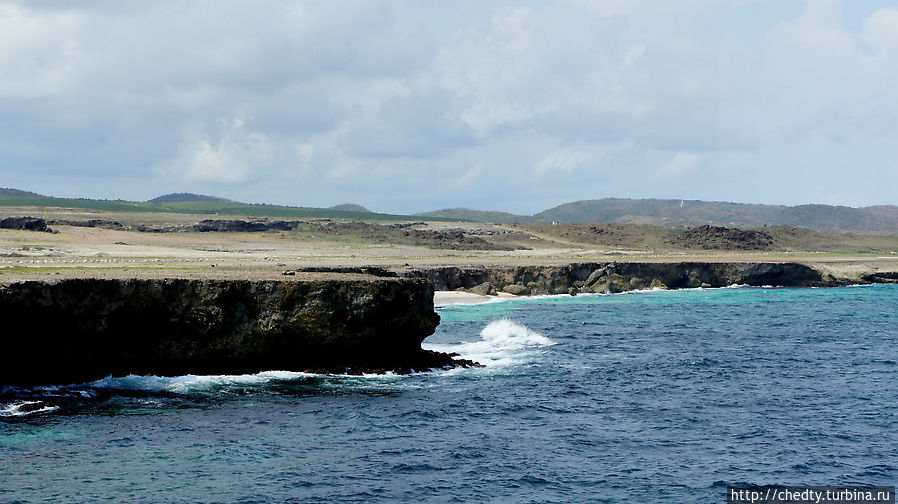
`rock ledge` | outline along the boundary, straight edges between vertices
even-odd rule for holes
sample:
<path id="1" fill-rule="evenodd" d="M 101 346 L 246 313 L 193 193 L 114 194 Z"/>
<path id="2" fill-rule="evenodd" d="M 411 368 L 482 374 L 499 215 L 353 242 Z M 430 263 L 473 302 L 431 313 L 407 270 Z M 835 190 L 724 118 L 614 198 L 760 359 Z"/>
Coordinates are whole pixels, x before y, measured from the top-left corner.
<path id="1" fill-rule="evenodd" d="M 420 342 L 433 333 L 440 320 L 433 307 L 433 285 L 421 279 L 375 278 L 368 280 L 265 281 L 168 279 L 74 279 L 51 282 L 27 281 L 0 286 L 0 317 L 4 326 L 0 341 L 6 361 L 0 368 L 0 385 L 66 384 L 91 381 L 108 376 L 138 375 L 236 374 L 278 370 L 350 373 L 421 370 L 475 364 L 421 349 Z"/>

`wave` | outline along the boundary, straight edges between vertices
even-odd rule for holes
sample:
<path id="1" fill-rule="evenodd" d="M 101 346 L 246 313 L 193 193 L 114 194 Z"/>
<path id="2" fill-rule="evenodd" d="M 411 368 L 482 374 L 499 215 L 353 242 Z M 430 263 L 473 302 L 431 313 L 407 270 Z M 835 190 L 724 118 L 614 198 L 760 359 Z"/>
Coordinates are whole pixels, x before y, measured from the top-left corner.
<path id="1" fill-rule="evenodd" d="M 276 381 L 292 381 L 322 375 L 315 375 L 310 373 L 281 371 L 267 371 L 253 374 L 231 375 L 188 375 L 168 377 L 149 375 L 130 375 L 123 377 L 109 377 L 86 384 L 90 388 L 105 390 L 130 391 L 165 392 L 178 394 L 202 392 L 229 386 L 243 386 L 262 385 Z"/>
<path id="2" fill-rule="evenodd" d="M 424 343 L 421 348 L 448 353 L 457 353 L 463 358 L 472 360 L 488 367 L 515 364 L 543 348 L 556 344 L 551 339 L 520 324 L 506 319 L 500 319 L 490 323 L 480 331 L 480 340 L 450 344 Z"/>
<path id="3" fill-rule="evenodd" d="M 42 401 L 20 401 L 11 403 L 4 405 L 0 404 L 0 417 L 14 417 L 31 415 L 51 412 L 60 408 L 57 406 L 51 405 Z"/>

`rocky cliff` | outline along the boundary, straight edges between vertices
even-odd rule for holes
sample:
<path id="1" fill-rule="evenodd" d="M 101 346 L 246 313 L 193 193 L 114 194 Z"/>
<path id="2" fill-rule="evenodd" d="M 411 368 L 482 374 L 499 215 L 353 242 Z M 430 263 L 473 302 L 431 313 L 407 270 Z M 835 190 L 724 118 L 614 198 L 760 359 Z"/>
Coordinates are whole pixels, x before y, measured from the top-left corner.
<path id="1" fill-rule="evenodd" d="M 494 294 L 501 291 L 516 295 L 596 293 L 613 293 L 639 289 L 655 288 L 670 289 L 703 287 L 721 287 L 736 284 L 759 286 L 799 286 L 816 287 L 845 285 L 855 283 L 895 281 L 885 273 L 856 278 L 838 278 L 826 270 L 798 263 L 756 262 L 585 262 L 555 265 L 446 267 L 389 269 L 385 268 L 306 268 L 298 271 L 361 273 L 387 277 L 400 277 L 424 279 L 433 285 L 436 290 L 467 290 L 480 294 Z"/>
<path id="2" fill-rule="evenodd" d="M 486 294 L 502 291 L 517 295 L 575 293 L 611 293 L 650 288 L 670 288 L 719 287 L 737 284 L 760 286 L 766 285 L 783 286 L 835 286 L 850 283 L 806 265 L 794 263 L 681 262 L 665 263 L 610 262 L 606 263 L 576 263 L 554 266 L 487 267 L 454 267 L 423 269 L 408 271 L 403 275 L 429 280 L 437 290 L 474 289 L 479 293 Z"/>
<path id="3" fill-rule="evenodd" d="M 433 309 L 433 286 L 428 280 L 372 278 L 362 280 L 262 281 L 165 279 L 132 279 L 122 280 L 74 279 L 55 282 L 23 282 L 0 286 L 0 320 L 4 321 L 0 342 L 5 360 L 0 368 L 0 385 L 86 382 L 110 375 L 145 374 L 163 375 L 202 374 L 235 374 L 274 370 L 348 372 L 423 369 L 463 364 L 444 354 L 422 350 L 419 343 L 434 331 L 440 319 Z"/>

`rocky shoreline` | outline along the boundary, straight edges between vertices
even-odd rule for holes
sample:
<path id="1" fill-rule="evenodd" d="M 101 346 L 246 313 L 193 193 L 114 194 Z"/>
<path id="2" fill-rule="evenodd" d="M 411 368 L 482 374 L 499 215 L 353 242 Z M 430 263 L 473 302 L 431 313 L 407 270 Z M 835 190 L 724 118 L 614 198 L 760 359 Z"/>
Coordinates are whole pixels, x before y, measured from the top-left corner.
<path id="1" fill-rule="evenodd" d="M 799 287 L 830 287 L 861 283 L 898 283 L 898 272 L 873 272 L 855 276 L 839 275 L 817 265 L 786 262 L 584 262 L 555 265 L 442 267 L 418 268 L 351 267 L 341 268 L 313 267 L 294 270 L 298 272 L 324 272 L 361 273 L 383 277 L 416 278 L 428 281 L 437 291 L 463 291 L 484 295 L 492 295 L 502 292 L 514 295 L 576 294 L 581 293 L 614 293 L 651 288 L 672 289 L 706 287 L 722 287 L 732 285 Z"/>
<path id="2" fill-rule="evenodd" d="M 0 367 L 0 385 L 25 385 L 82 383 L 110 376 L 138 375 L 237 374 L 282 370 L 357 374 L 395 372 L 476 365 L 446 354 L 423 350 L 419 344 L 438 326 L 439 316 L 434 312 L 432 284 L 424 280 L 392 278 L 307 281 L 256 281 L 168 279 L 71 279 L 52 282 L 28 281 L 0 286 L 0 317 L 4 322 L 4 365 Z"/>
<path id="3" fill-rule="evenodd" d="M 898 271 L 880 270 L 847 277 L 819 265 L 782 262 L 620 262 L 614 261 L 522 266 L 420 267 L 312 267 L 287 270 L 271 278 L 251 280 L 226 278 L 65 278 L 51 281 L 25 280 L 0 284 L 0 317 L 4 322 L 2 345 L 6 359 L 0 369 L 0 385 L 25 385 L 83 383 L 105 377 L 130 375 L 239 374 L 273 370 L 306 371 L 324 373 L 408 373 L 414 370 L 477 366 L 473 362 L 421 349 L 421 342 L 435 331 L 440 319 L 434 310 L 434 291 L 463 291 L 486 295 L 504 293 L 518 295 L 612 293 L 651 288 L 672 289 L 734 285 L 814 287 L 839 286 L 856 283 L 898 283 Z"/>
<path id="4" fill-rule="evenodd" d="M 804 264 L 792 263 L 764 263 L 760 262 L 738 263 L 688 262 L 666 263 L 621 262 L 575 263 L 556 266 L 520 267 L 479 267 L 467 268 L 451 267 L 408 271 L 404 276 L 427 279 L 438 290 L 455 290 L 464 289 L 472 293 L 489 295 L 501 292 L 517 295 L 572 294 L 585 293 L 614 293 L 651 288 L 672 289 L 706 287 L 722 287 L 730 285 L 818 287 L 847 285 L 851 282 Z"/>

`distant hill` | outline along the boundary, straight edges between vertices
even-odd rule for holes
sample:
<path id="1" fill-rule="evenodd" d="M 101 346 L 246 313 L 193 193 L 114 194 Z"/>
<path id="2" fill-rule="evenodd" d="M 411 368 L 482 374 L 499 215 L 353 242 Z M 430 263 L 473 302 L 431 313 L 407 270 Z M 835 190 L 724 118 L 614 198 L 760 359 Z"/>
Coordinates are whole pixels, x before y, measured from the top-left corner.
<path id="1" fill-rule="evenodd" d="M 116 212 L 166 212 L 196 214 L 226 215 L 248 217 L 305 218 L 316 218 L 371 221 L 403 221 L 416 220 L 415 216 L 371 212 L 365 209 L 361 211 L 263 204 L 242 203 L 220 198 L 189 193 L 179 193 L 164 195 L 145 202 L 121 200 L 101 200 L 82 198 L 62 198 L 50 197 L 13 189 L 2 189 L 0 193 L 0 207 L 77 208 Z"/>
<path id="2" fill-rule="evenodd" d="M 37 193 L 11 188 L 0 188 L 0 197 L 27 198 L 45 198 L 48 197 Z"/>
<path id="3" fill-rule="evenodd" d="M 370 210 L 360 205 L 347 203 L 345 204 L 341 204 L 329 207 L 330 210 L 334 210 L 343 211 L 353 212 L 370 213 Z"/>
<path id="4" fill-rule="evenodd" d="M 601 199 L 579 201 L 561 205 L 536 214 L 535 218 L 548 222 L 571 223 L 624 223 L 670 226 L 690 226 L 711 225 L 746 228 L 780 225 L 802 227 L 818 231 L 898 234 L 898 206 L 882 206 L 859 208 L 825 205 L 806 205 L 792 206 L 749 204 L 690 200 L 630 199 Z"/>
<path id="5" fill-rule="evenodd" d="M 505 212 L 495 211 L 482 211 L 463 208 L 453 208 L 414 214 L 417 216 L 431 218 L 436 218 L 465 221 L 486 222 L 501 224 L 524 223 L 530 223 L 538 220 L 533 217 L 514 214 Z"/>
<path id="6" fill-rule="evenodd" d="M 234 203 L 234 201 L 217 197 L 183 192 L 185 193 L 173 193 L 167 194 L 148 200 L 147 203 L 171 203 L 192 202 L 199 201 L 203 202 L 226 203 Z"/>
<path id="7" fill-rule="evenodd" d="M 416 214 L 425 217 L 507 224 L 511 223 L 532 224 L 581 224 L 585 223 L 608 224 L 639 224 L 670 227 L 692 227 L 705 225 L 741 228 L 758 228 L 766 226 L 784 226 L 801 227 L 817 231 L 841 233 L 898 234 L 898 206 L 874 206 L 859 208 L 825 205 L 804 205 L 794 206 L 751 204 L 692 200 L 640 199 L 624 199 L 609 198 L 597 200 L 585 200 L 568 203 L 528 216 L 501 212 L 454 208 Z"/>

